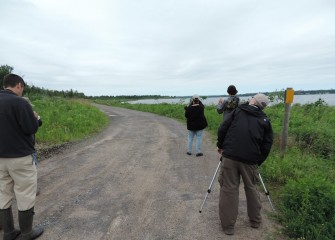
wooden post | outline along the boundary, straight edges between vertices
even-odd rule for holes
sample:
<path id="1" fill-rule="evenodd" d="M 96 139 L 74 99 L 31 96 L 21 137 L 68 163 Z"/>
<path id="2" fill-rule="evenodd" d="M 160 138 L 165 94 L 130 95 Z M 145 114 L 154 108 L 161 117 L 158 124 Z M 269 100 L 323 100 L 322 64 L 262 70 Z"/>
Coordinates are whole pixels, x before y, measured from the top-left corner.
<path id="1" fill-rule="evenodd" d="M 289 122 L 290 113 L 291 105 L 293 102 L 294 94 L 294 90 L 291 88 L 287 88 L 285 92 L 285 100 L 284 98 L 285 104 L 285 110 L 284 121 L 282 137 L 281 152 L 281 157 L 283 158 L 285 154 L 286 150 L 288 134 Z"/>

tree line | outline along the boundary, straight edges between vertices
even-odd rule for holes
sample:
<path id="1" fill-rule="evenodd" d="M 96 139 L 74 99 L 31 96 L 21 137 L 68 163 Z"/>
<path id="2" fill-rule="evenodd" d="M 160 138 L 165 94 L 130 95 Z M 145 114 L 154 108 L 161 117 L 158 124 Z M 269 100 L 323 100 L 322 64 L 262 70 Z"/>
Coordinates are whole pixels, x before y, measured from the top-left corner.
<path id="1" fill-rule="evenodd" d="M 75 98 L 86 98 L 85 94 L 72 89 L 64 91 L 52 90 L 50 90 L 42 88 L 32 85 L 30 85 L 26 83 L 25 89 L 25 93 L 27 96 L 31 95 L 35 95 L 53 97 Z M 3 80 L 6 75 L 13 72 L 14 68 L 8 65 L 1 65 L 0 68 L 0 88 L 2 88 L 3 84 Z"/>

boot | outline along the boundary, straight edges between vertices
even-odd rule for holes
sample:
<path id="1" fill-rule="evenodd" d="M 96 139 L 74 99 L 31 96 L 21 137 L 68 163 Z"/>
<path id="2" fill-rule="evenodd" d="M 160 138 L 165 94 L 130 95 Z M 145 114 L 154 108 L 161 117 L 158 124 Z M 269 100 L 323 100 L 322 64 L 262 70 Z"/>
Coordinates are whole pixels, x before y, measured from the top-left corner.
<path id="1" fill-rule="evenodd" d="M 21 230 L 20 240 L 32 240 L 38 238 L 44 231 L 45 230 L 41 227 L 36 227 L 32 228 L 33 219 L 34 211 L 34 207 L 30 209 L 25 211 L 19 211 L 19 223 Z"/>
<path id="2" fill-rule="evenodd" d="M 18 230 L 14 228 L 14 223 L 13 218 L 12 209 L 11 207 L 7 209 L 1 209 L 0 212 L 0 220 L 2 227 L 4 231 L 3 238 L 3 240 L 14 240 L 21 232 Z"/>

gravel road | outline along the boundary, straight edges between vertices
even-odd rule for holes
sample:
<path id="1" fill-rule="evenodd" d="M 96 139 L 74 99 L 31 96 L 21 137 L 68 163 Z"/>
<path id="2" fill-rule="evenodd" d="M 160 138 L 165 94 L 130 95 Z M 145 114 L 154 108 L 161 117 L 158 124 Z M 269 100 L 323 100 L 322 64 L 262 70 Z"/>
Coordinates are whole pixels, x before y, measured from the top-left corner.
<path id="1" fill-rule="evenodd" d="M 110 117 L 110 124 L 103 132 L 80 142 L 41 162 L 38 167 L 39 171 L 38 184 L 41 189 L 35 208 L 35 223 L 44 226 L 45 232 L 39 239 L 51 240 L 58 239 L 72 239 L 155 240 L 173 239 L 180 240 L 229 239 L 248 240 L 257 239 L 280 239 L 274 236 L 274 224 L 268 216 L 271 211 L 266 196 L 260 188 L 263 205 L 263 223 L 260 229 L 253 229 L 249 227 L 246 209 L 246 202 L 242 185 L 241 189 L 239 215 L 234 236 L 227 236 L 222 232 L 218 213 L 219 184 L 216 180 L 200 215 L 199 210 L 219 161 L 219 157 L 212 139 L 205 132 L 202 148 L 204 157 L 186 156 L 186 125 L 175 120 L 152 114 L 112 107 L 96 105 Z"/>

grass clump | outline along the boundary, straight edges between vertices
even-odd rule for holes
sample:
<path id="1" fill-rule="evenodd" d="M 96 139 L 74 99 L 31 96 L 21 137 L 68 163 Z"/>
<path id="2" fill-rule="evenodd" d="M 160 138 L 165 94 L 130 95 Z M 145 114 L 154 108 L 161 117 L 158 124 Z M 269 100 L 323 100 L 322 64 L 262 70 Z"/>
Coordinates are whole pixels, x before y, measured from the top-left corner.
<path id="1" fill-rule="evenodd" d="M 287 185 L 284 186 L 280 194 L 280 206 L 279 204 L 280 213 L 278 217 L 283 226 L 283 230 L 289 237 L 294 238 L 317 240 L 333 240 L 335 235 L 335 188 L 334 184 L 320 177 L 305 177 L 298 180 L 290 180 Z"/>
<path id="2" fill-rule="evenodd" d="M 34 111 L 38 112 L 44 124 L 39 129 L 36 135 L 36 140 L 37 144 L 42 143 L 47 143 L 51 145 L 56 144 L 60 144 L 80 139 L 99 131 L 108 124 L 108 119 L 105 114 L 85 101 L 81 101 L 77 100 L 60 98 L 39 98 L 41 99 L 32 100 Z"/>

